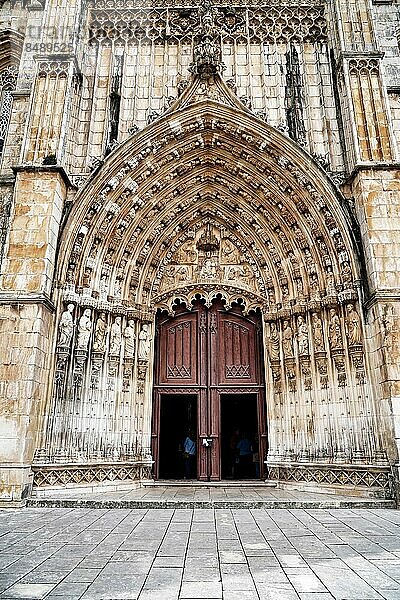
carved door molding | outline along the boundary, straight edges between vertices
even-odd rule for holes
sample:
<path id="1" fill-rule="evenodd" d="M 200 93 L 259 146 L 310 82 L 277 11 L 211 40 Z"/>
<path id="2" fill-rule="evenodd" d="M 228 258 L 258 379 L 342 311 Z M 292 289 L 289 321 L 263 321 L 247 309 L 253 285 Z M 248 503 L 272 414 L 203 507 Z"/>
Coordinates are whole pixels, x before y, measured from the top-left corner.
<path id="1" fill-rule="evenodd" d="M 221 476 L 221 398 L 222 394 L 237 395 L 255 394 L 257 398 L 258 430 L 261 460 L 266 455 L 267 443 L 264 376 L 263 377 L 261 316 L 255 314 L 243 316 L 239 307 L 235 306 L 228 311 L 217 300 L 209 309 L 198 301 L 191 311 L 181 308 L 174 317 L 163 315 L 157 318 L 152 439 L 152 449 L 155 462 L 154 477 L 159 478 L 160 413 L 163 395 L 186 394 L 197 395 L 197 475 L 199 480 L 219 480 Z M 213 439 L 210 446 L 203 445 L 204 438 Z"/>

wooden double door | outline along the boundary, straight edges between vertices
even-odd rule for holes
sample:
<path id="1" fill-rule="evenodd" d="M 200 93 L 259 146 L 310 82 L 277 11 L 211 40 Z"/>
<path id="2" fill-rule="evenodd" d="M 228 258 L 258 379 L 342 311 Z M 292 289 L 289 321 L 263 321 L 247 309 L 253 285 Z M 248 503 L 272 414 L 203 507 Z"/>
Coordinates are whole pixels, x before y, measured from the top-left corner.
<path id="1" fill-rule="evenodd" d="M 152 434 L 152 445 L 155 478 L 183 478 L 185 472 L 182 465 L 184 441 L 189 431 L 196 444 L 196 456 L 193 477 L 205 481 L 217 481 L 223 478 L 262 478 L 264 474 L 264 460 L 267 449 L 267 440 L 261 318 L 258 314 L 244 316 L 239 304 L 226 311 L 221 301 L 214 301 L 211 307 L 207 308 L 199 300 L 190 312 L 184 307 L 176 310 L 174 318 L 162 314 L 157 318 L 156 337 L 156 350 Z M 241 456 L 242 449 L 246 447 L 246 440 L 250 443 L 252 456 Z M 241 464 L 245 457 L 247 465 Z"/>

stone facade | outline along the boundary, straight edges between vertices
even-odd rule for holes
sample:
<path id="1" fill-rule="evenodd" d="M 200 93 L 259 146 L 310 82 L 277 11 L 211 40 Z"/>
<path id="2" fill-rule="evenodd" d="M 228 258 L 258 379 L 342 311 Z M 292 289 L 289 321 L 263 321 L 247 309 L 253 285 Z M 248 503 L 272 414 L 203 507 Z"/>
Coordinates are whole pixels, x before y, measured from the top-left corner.
<path id="1" fill-rule="evenodd" d="M 151 422 L 156 309 L 173 312 L 176 298 L 189 305 L 196 296 L 210 304 L 218 293 L 229 305 L 240 297 L 246 311 L 260 310 L 263 318 L 269 477 L 280 480 L 377 490 L 391 496 L 398 490 L 398 455 L 400 447 L 400 162 L 400 13 L 396 2 L 359 0 L 291 0 L 226 3 L 125 0 L 18 0 L 3 2 L 0 14 L 0 87 L 2 110 L 0 125 L 0 437 L 0 500 L 18 503 L 36 487 L 140 480 L 151 476 Z"/>

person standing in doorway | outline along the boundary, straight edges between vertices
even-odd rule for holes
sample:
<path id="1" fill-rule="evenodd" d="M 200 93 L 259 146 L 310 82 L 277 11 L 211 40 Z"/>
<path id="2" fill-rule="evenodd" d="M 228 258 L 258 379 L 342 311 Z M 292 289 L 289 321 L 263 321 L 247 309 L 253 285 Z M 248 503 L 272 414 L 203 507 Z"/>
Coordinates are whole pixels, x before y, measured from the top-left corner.
<path id="1" fill-rule="evenodd" d="M 185 440 L 183 445 L 184 467 L 184 479 L 193 479 L 195 476 L 196 468 L 196 443 L 195 445 L 193 430 L 189 429 Z"/>
<path id="2" fill-rule="evenodd" d="M 239 452 L 239 474 L 240 478 L 249 478 L 251 470 L 253 452 L 251 443 L 246 433 L 242 433 L 241 439 L 238 441 L 237 448 Z"/>

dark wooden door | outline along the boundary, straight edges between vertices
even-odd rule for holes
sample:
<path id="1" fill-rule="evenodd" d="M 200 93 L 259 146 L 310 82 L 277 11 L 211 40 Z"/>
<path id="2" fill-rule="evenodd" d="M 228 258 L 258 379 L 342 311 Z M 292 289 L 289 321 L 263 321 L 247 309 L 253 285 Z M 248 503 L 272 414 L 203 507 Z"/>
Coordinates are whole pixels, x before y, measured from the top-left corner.
<path id="1" fill-rule="evenodd" d="M 191 312 L 184 308 L 178 309 L 174 317 L 159 315 L 157 325 L 154 397 L 153 410 L 152 449 L 155 462 L 154 477 L 159 478 L 160 424 L 161 404 L 164 398 L 179 394 L 197 396 L 197 478 L 204 481 L 221 479 L 221 396 L 257 395 L 258 430 L 260 465 L 260 475 L 263 476 L 263 461 L 267 447 L 267 438 L 265 412 L 265 394 L 263 374 L 261 321 L 259 315 L 243 316 L 241 308 L 237 306 L 226 311 L 221 301 L 215 301 L 209 309 L 198 301 Z"/>

